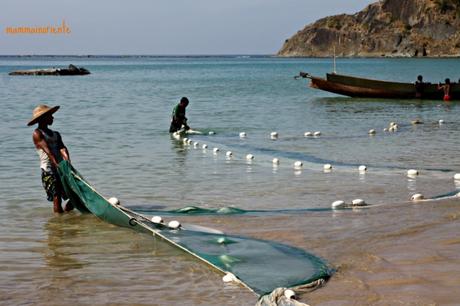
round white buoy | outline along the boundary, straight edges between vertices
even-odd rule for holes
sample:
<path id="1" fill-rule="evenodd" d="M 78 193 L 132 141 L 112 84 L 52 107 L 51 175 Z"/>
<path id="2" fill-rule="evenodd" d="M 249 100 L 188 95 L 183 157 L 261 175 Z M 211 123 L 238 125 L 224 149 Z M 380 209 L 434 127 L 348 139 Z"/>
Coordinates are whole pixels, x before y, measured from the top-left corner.
<path id="1" fill-rule="evenodd" d="M 162 217 L 160 216 L 153 216 L 151 219 L 152 222 L 158 224 L 163 224 L 163 222 L 164 222 Z"/>
<path id="2" fill-rule="evenodd" d="M 239 135 L 240 138 L 246 138 L 247 136 L 246 132 L 240 132 Z"/>
<path id="3" fill-rule="evenodd" d="M 376 130 L 374 129 L 370 129 L 372 130 L 369 130 L 368 134 L 371 135 L 375 135 L 376 134 Z"/>
<path id="4" fill-rule="evenodd" d="M 277 139 L 278 137 L 278 133 L 276 132 L 271 132 L 270 137 L 272 139 Z"/>
<path id="5" fill-rule="evenodd" d="M 388 131 L 388 128 L 384 128 L 383 131 L 386 132 Z"/>
<path id="6" fill-rule="evenodd" d="M 304 135 L 304 137 L 309 137 L 313 136 L 313 133 L 311 132 L 305 132 Z"/>
<path id="7" fill-rule="evenodd" d="M 297 169 L 302 168 L 303 164 L 301 161 L 296 161 L 294 164 L 294 168 Z"/>
<path id="8" fill-rule="evenodd" d="M 441 119 L 442 120 L 440 120 L 437 122 L 441 125 L 445 123 L 445 121 Z"/>
<path id="9" fill-rule="evenodd" d="M 333 202 L 331 205 L 332 208 L 335 209 L 342 208 L 346 207 L 346 203 L 344 201 L 340 200 Z"/>
<path id="10" fill-rule="evenodd" d="M 208 147 L 208 145 L 207 144 L 203 144 L 202 147 L 202 149 L 207 149 Z"/>
<path id="11" fill-rule="evenodd" d="M 422 194 L 418 193 L 419 194 L 415 194 L 411 196 L 411 201 L 419 201 L 424 199 L 424 196 Z"/>
<path id="12" fill-rule="evenodd" d="M 313 136 L 317 136 L 315 137 L 321 136 L 321 132 L 319 131 L 315 131 L 317 132 L 314 132 Z"/>
<path id="13" fill-rule="evenodd" d="M 224 276 L 223 276 L 222 280 L 224 280 L 222 281 L 226 283 L 233 282 L 237 282 L 238 280 L 235 275 L 229 272 Z"/>
<path id="14" fill-rule="evenodd" d="M 198 142 L 194 142 L 193 144 L 194 148 L 198 148 L 199 147 L 199 143 Z"/>
<path id="15" fill-rule="evenodd" d="M 188 138 L 183 138 L 183 143 L 186 144 L 188 142 Z"/>
<path id="16" fill-rule="evenodd" d="M 216 133 L 213 131 L 209 131 L 208 135 L 209 134 L 210 135 L 214 135 Z"/>
<path id="17" fill-rule="evenodd" d="M 454 180 L 460 180 L 460 173 L 456 173 L 454 176 Z"/>
<path id="18" fill-rule="evenodd" d="M 187 143 L 188 145 L 192 144 L 192 140 L 190 139 L 188 139 Z"/>
<path id="19" fill-rule="evenodd" d="M 213 153 L 217 153 L 221 150 L 220 149 L 216 147 L 217 148 L 213 148 Z"/>
<path id="20" fill-rule="evenodd" d="M 250 154 L 247 154 L 246 157 L 247 160 L 253 160 L 254 159 L 254 155 Z"/>
<path id="21" fill-rule="evenodd" d="M 419 175 L 419 171 L 414 169 L 410 169 L 407 171 L 407 175 L 411 177 Z"/>
<path id="22" fill-rule="evenodd" d="M 367 166 L 363 165 L 362 165 L 358 167 L 358 171 L 362 173 L 367 171 Z"/>
<path id="23" fill-rule="evenodd" d="M 397 124 L 394 122 L 390 122 L 389 126 L 391 126 L 389 127 L 393 126 Z"/>
<path id="24" fill-rule="evenodd" d="M 273 164 L 276 165 L 280 164 L 280 160 L 278 158 L 274 158 L 272 161 Z"/>
<path id="25" fill-rule="evenodd" d="M 294 291 L 290 289 L 286 289 L 284 292 L 284 296 L 288 299 L 290 300 L 291 299 L 295 299 L 296 297 L 296 295 Z"/>
<path id="26" fill-rule="evenodd" d="M 118 198 L 114 197 L 112 197 L 108 199 L 108 202 L 113 205 L 120 205 L 120 200 L 119 202 Z"/>
<path id="27" fill-rule="evenodd" d="M 230 151 L 227 151 L 226 154 L 227 157 L 232 157 L 233 155 L 234 154 Z"/>
<path id="28" fill-rule="evenodd" d="M 352 201 L 352 205 L 355 206 L 365 206 L 366 204 L 366 202 L 362 199 L 356 199 Z"/>
<path id="29" fill-rule="evenodd" d="M 180 222 L 176 220 L 173 220 L 168 223 L 168 227 L 171 229 L 179 229 L 181 226 Z"/>
<path id="30" fill-rule="evenodd" d="M 331 164 L 325 164 L 323 167 L 324 170 L 332 170 L 332 168 L 333 168 Z"/>

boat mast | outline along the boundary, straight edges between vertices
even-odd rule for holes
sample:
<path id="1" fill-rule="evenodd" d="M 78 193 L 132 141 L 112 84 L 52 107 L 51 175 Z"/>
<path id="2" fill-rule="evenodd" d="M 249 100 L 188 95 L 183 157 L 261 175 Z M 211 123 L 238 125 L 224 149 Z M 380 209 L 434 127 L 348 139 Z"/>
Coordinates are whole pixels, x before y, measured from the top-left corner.
<path id="1" fill-rule="evenodd" d="M 333 48 L 333 73 L 336 74 L 336 56 L 335 45 Z"/>

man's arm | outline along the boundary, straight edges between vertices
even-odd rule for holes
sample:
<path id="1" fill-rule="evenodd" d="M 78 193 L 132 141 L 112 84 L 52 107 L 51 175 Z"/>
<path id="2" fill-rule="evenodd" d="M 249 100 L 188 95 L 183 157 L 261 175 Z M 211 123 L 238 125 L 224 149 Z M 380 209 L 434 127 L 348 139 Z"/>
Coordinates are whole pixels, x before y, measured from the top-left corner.
<path id="1" fill-rule="evenodd" d="M 36 129 L 33 134 L 33 141 L 37 149 L 42 149 L 48 156 L 53 166 L 57 167 L 58 163 L 56 158 L 52 153 L 47 144 L 42 134 L 39 130 Z"/>
<path id="2" fill-rule="evenodd" d="M 61 155 L 63 159 L 69 161 L 70 163 L 70 155 L 67 148 L 64 144 L 61 137 L 60 133 L 56 132 L 58 135 L 58 139 L 60 151 Z"/>

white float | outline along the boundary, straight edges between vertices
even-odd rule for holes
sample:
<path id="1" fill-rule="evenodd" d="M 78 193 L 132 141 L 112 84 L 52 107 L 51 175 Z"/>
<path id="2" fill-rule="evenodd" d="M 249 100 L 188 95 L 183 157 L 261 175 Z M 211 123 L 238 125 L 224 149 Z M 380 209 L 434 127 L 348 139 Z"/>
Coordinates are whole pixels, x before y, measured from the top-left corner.
<path id="1" fill-rule="evenodd" d="M 227 157 L 232 157 L 233 155 L 234 154 L 230 151 L 227 151 L 226 154 Z"/>
<path id="2" fill-rule="evenodd" d="M 272 161 L 273 164 L 275 165 L 279 165 L 280 164 L 280 160 L 278 158 L 274 158 Z"/>
<path id="3" fill-rule="evenodd" d="M 321 132 L 319 131 L 317 131 L 313 133 L 313 137 L 314 136 L 318 137 L 321 136 Z"/>
<path id="4" fill-rule="evenodd" d="M 325 164 L 323 167 L 324 170 L 332 170 L 332 168 L 333 168 L 331 164 Z"/>
<path id="5" fill-rule="evenodd" d="M 460 180 L 460 173 L 456 173 L 454 176 L 454 180 Z"/>
<path id="6" fill-rule="evenodd" d="M 238 281 L 237 277 L 233 274 L 229 272 L 224 276 L 223 275 L 223 279 L 222 277 L 223 282 L 227 283 L 232 282 L 238 282 Z"/>
<path id="7" fill-rule="evenodd" d="M 271 132 L 270 137 L 272 139 L 277 139 L 278 137 L 278 133 L 276 132 Z"/>
<path id="8" fill-rule="evenodd" d="M 376 134 L 376 130 L 374 129 L 370 129 L 372 130 L 369 130 L 368 134 L 371 135 L 375 135 Z"/>
<path id="9" fill-rule="evenodd" d="M 247 154 L 246 157 L 247 160 L 253 160 L 254 159 L 254 155 L 250 154 Z"/>
<path id="10" fill-rule="evenodd" d="M 198 148 L 199 147 L 199 143 L 198 142 L 194 142 L 193 144 L 194 148 Z"/>
<path id="11" fill-rule="evenodd" d="M 303 167 L 303 163 L 300 161 L 296 161 L 294 164 L 294 168 L 297 169 L 299 169 Z"/>
<path id="12" fill-rule="evenodd" d="M 192 140 L 190 139 L 188 139 L 187 144 L 190 145 L 192 144 Z"/>
<path id="13" fill-rule="evenodd" d="M 246 138 L 247 136 L 246 132 L 240 132 L 239 135 L 240 138 Z"/>
<path id="14" fill-rule="evenodd" d="M 209 131 L 208 135 L 209 134 L 210 135 L 214 135 L 216 133 L 213 131 Z"/>
<path id="15" fill-rule="evenodd" d="M 207 149 L 208 147 L 208 145 L 207 144 L 203 144 L 202 147 L 202 149 Z"/>
<path id="16" fill-rule="evenodd" d="M 419 175 L 419 171 L 414 169 L 409 169 L 407 172 L 407 176 L 412 177 Z"/>
<path id="17" fill-rule="evenodd" d="M 445 123 L 445 121 L 441 119 L 442 120 L 440 120 L 437 122 L 441 125 Z"/>
<path id="18" fill-rule="evenodd" d="M 304 137 L 309 137 L 313 136 L 313 133 L 311 132 L 305 132 L 304 135 Z"/>
<path id="19" fill-rule="evenodd" d="M 411 196 L 411 201 L 419 201 L 424 199 L 424 196 L 422 194 L 418 193 Z"/>
<path id="20" fill-rule="evenodd" d="M 365 173 L 367 170 L 367 166 L 363 165 L 361 165 L 358 167 L 358 171 L 362 173 Z"/>
<path id="21" fill-rule="evenodd" d="M 173 220 L 169 222 L 168 225 L 169 228 L 175 230 L 175 229 L 179 229 L 181 226 L 180 222 L 176 220 Z"/>
<path id="22" fill-rule="evenodd" d="M 331 206 L 334 209 L 343 208 L 347 206 L 345 202 L 341 200 L 340 200 L 333 202 Z"/>
<path id="23" fill-rule="evenodd" d="M 114 197 L 112 197 L 108 199 L 108 202 L 113 205 L 120 205 L 120 200 L 119 202 L 118 198 Z"/>
<path id="24" fill-rule="evenodd" d="M 158 224 L 163 224 L 164 221 L 162 217 L 160 216 L 153 216 L 151 219 L 152 222 Z"/>
<path id="25" fill-rule="evenodd" d="M 215 153 L 215 154 L 219 152 L 220 150 L 220 149 L 216 147 L 217 148 L 213 148 L 213 153 Z"/>
<path id="26" fill-rule="evenodd" d="M 294 291 L 290 289 L 286 289 L 284 292 L 284 295 L 287 299 L 292 300 L 290 299 L 295 299 L 296 297 L 296 295 Z"/>
<path id="27" fill-rule="evenodd" d="M 388 131 L 388 128 L 384 128 L 383 131 L 386 132 Z"/>
<path id="28" fill-rule="evenodd" d="M 352 205 L 355 206 L 365 206 L 366 204 L 366 202 L 362 199 L 355 199 L 352 201 Z"/>

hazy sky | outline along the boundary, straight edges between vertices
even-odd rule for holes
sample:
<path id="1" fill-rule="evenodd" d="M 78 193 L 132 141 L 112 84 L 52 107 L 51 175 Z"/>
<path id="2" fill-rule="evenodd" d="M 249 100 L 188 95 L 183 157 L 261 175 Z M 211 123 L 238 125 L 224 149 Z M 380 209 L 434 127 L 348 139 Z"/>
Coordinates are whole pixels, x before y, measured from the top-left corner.
<path id="1" fill-rule="evenodd" d="M 0 54 L 170 54 L 272 54 L 277 52 L 285 40 L 309 23 L 326 16 L 343 13 L 355 13 L 376 0 L 180 0 L 0 0 Z M 18 35 L 6 34 L 6 27 L 60 26 L 63 19 L 69 27 L 72 33 L 66 35 L 46 34 L 27 34 Z"/>

